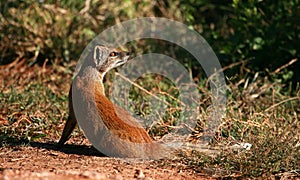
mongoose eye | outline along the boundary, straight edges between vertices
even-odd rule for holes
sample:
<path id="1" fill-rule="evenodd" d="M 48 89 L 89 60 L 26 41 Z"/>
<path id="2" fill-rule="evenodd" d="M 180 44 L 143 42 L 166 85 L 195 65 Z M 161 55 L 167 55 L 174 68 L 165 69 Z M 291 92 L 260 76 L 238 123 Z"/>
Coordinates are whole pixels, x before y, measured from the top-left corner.
<path id="1" fill-rule="evenodd" d="M 119 52 L 112 52 L 108 55 L 111 57 L 114 57 L 119 55 Z"/>

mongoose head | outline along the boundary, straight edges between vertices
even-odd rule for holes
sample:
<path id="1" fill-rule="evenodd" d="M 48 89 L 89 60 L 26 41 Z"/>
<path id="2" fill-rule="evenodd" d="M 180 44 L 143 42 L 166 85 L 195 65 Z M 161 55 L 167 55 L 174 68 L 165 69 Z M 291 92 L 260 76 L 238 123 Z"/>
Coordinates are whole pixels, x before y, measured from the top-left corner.
<path id="1" fill-rule="evenodd" d="M 93 59 L 97 70 L 103 75 L 110 70 L 119 66 L 127 62 L 130 55 L 130 53 L 126 51 L 123 51 L 119 49 L 106 47 L 104 46 L 95 46 L 93 54 Z"/>

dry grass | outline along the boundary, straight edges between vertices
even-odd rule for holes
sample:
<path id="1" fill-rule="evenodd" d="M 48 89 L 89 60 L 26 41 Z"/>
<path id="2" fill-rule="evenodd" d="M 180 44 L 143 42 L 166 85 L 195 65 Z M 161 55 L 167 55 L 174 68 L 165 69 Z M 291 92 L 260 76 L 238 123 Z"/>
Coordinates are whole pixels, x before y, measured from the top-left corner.
<path id="1" fill-rule="evenodd" d="M 29 140 L 40 139 L 51 139 L 51 141 L 58 138 L 58 132 L 63 126 L 62 121 L 66 119 L 67 113 L 67 97 L 69 85 L 71 81 L 71 72 L 67 67 L 49 66 L 45 65 L 41 67 L 37 65 L 30 67 L 26 64 L 24 59 L 18 60 L 6 66 L 1 66 L 1 77 L 4 77 L 1 81 L 1 91 L 0 95 L 1 99 L 0 118 L 2 126 L 1 127 L 1 139 L 3 143 L 7 142 L 9 140 L 18 140 L 25 139 Z"/>
<path id="2" fill-rule="evenodd" d="M 228 97 L 227 112 L 220 127 L 220 133 L 211 144 L 222 148 L 221 154 L 213 157 L 206 156 L 200 153 L 194 152 L 190 154 L 185 154 L 177 160 L 196 170 L 204 170 L 212 175 L 227 177 L 241 176 L 252 177 L 278 175 L 285 173 L 299 174 L 300 166 L 300 122 L 299 89 L 288 90 L 288 86 L 266 77 L 262 77 L 256 73 L 253 77 L 247 76 L 243 78 L 228 80 Z M 35 65 L 31 67 L 27 66 L 23 60 L 17 60 L 12 64 L 1 67 L 1 91 L 0 121 L 1 125 L 0 132 L 1 146 L 15 142 L 19 142 L 23 140 L 31 140 L 43 142 L 53 142 L 57 140 L 63 128 L 63 122 L 67 117 L 67 95 L 74 65 L 69 67 L 55 66 L 41 66 Z M 177 101 L 172 101 L 178 91 L 167 86 L 173 86 L 168 81 L 163 82 L 159 77 L 148 76 L 143 82 L 143 86 L 153 92 L 158 89 L 164 96 L 163 98 L 174 105 L 178 105 Z M 169 128 L 172 124 L 168 119 L 176 119 L 176 113 L 169 108 L 170 113 L 162 119 L 161 123 L 150 131 L 153 136 L 167 133 Z M 250 150 L 240 150 L 227 148 L 241 142 L 253 144 Z M 137 98 L 133 107 L 137 108 L 142 101 L 138 99 L 138 92 L 132 91 L 131 98 Z M 77 131 L 72 135 L 76 139 L 82 139 L 82 134 Z M 139 108 L 136 113 L 147 113 L 147 108 Z M 199 138 L 202 131 L 195 131 L 194 138 Z M 205 92 L 205 87 L 200 86 L 200 90 Z M 205 103 L 209 104 L 208 100 L 204 98 Z M 207 107 L 203 105 L 204 112 Z M 144 98 L 145 103 L 148 98 Z"/>

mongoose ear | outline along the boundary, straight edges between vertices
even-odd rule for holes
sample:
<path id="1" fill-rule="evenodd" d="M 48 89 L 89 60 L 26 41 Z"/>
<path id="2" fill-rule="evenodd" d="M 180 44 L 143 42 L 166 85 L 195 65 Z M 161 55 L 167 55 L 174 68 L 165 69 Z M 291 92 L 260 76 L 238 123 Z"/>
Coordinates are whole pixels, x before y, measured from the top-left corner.
<path id="1" fill-rule="evenodd" d="M 103 55 L 104 51 L 103 50 L 103 46 L 95 46 L 94 51 L 94 60 L 96 65 L 100 65 L 99 64 L 101 60 L 102 58 L 103 60 Z"/>

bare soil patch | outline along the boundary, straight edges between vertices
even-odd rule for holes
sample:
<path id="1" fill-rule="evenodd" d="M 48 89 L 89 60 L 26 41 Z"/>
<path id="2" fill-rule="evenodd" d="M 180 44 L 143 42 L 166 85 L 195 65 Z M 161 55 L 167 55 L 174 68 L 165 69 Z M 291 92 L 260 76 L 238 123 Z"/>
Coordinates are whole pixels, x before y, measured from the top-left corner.
<path id="1" fill-rule="evenodd" d="M 214 179 L 208 175 L 198 172 L 199 170 L 189 168 L 178 162 L 173 162 L 170 160 L 150 161 L 134 160 L 128 160 L 106 157 L 90 146 L 80 145 L 67 145 L 61 149 L 57 149 L 53 144 L 41 143 L 30 143 L 29 145 L 7 146 L 0 148 L 0 152 L 1 156 L 0 161 L 1 166 L 0 175 L 0 179 Z"/>

